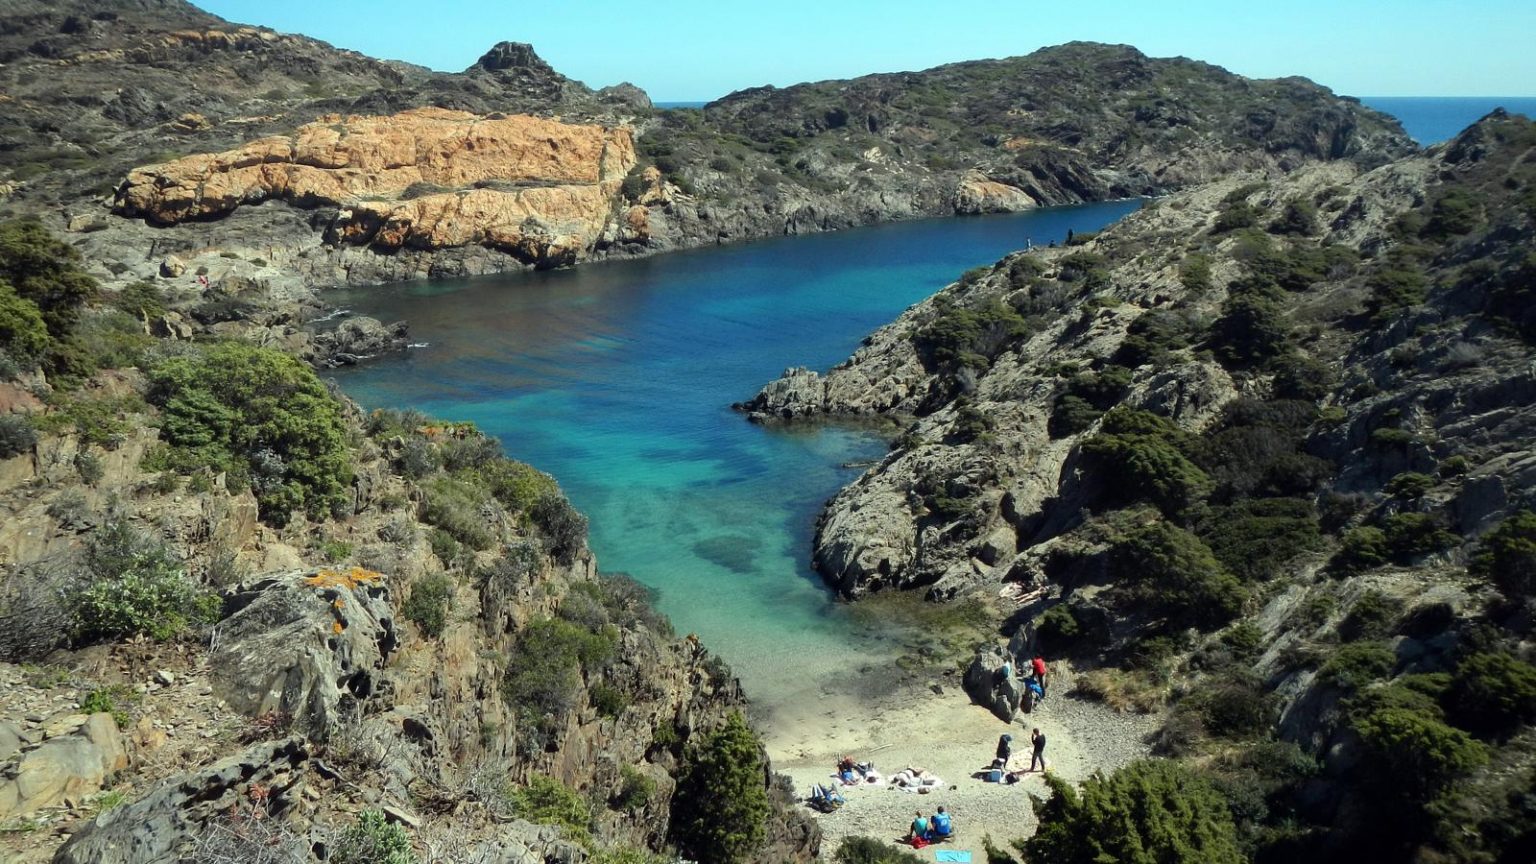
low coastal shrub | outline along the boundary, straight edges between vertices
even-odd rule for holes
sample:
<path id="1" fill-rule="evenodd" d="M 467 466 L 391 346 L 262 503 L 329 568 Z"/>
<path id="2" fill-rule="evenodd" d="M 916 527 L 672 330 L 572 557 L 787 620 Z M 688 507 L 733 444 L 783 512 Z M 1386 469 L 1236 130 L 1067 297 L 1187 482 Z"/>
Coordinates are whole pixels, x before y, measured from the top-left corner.
<path id="1" fill-rule="evenodd" d="M 507 803 L 512 814 L 535 824 L 552 825 L 560 828 L 567 838 L 586 847 L 592 843 L 593 816 L 588 802 L 580 793 L 566 786 L 558 780 L 544 775 L 533 774 L 526 786 L 511 788 L 507 794 Z"/>
<path id="2" fill-rule="evenodd" d="M 1181 314 L 1167 310 L 1155 309 L 1142 314 L 1127 328 L 1127 335 L 1118 348 L 1113 358 L 1114 363 L 1132 369 L 1145 365 L 1160 367 L 1168 365 L 1172 359 L 1173 352 L 1189 347 L 1190 322 Z"/>
<path id="3" fill-rule="evenodd" d="M 548 745 L 570 711 L 576 707 L 583 693 L 583 673 L 593 674 L 609 661 L 617 644 L 617 631 L 609 625 L 597 633 L 558 617 L 534 620 L 523 628 L 509 657 L 502 684 L 502 697 L 514 710 L 520 734 L 518 744 L 531 754 Z"/>
<path id="4" fill-rule="evenodd" d="M 1044 775 L 1051 792 L 1049 799 L 1031 798 L 1040 827 L 1033 837 L 1014 845 L 1030 861 L 1049 861 L 1055 864 L 1095 864 L 1107 861 L 1127 862 L 1178 861 L 1187 864 L 1239 864 L 1246 859 L 1240 849 L 1229 803 L 1210 783 L 1181 764 L 1164 759 L 1134 762 L 1107 776 L 1097 772 L 1076 789 L 1053 774 Z"/>
<path id="5" fill-rule="evenodd" d="M 896 848 L 890 844 L 877 839 L 865 836 L 850 836 L 844 838 L 840 844 L 833 859 L 836 864 L 919 864 L 924 860 L 913 854 Z"/>
<path id="6" fill-rule="evenodd" d="M 218 598 L 201 590 L 189 577 L 169 548 L 121 520 L 112 520 L 96 531 L 85 554 L 85 577 L 65 588 L 65 604 L 72 616 L 72 638 L 79 644 L 145 635 L 158 640 L 173 639 L 190 628 L 213 621 L 218 609 Z"/>
<path id="7" fill-rule="evenodd" d="M 567 566 L 573 563 L 577 555 L 585 545 L 588 526 L 588 520 L 558 491 L 544 493 L 529 510 L 529 518 L 539 529 L 546 540 L 549 553 L 558 562 Z"/>
<path id="8" fill-rule="evenodd" d="M 1484 537 L 1469 566 L 1471 573 L 1491 582 L 1510 597 L 1523 597 L 1536 593 L 1536 512 L 1523 510 L 1502 523 Z"/>
<path id="9" fill-rule="evenodd" d="M 1029 328 L 1025 319 L 1013 308 L 997 301 L 977 309 L 960 306 L 948 294 L 939 294 L 933 300 L 933 318 L 913 332 L 912 341 L 924 363 L 931 371 L 944 367 L 987 368 L 1002 350 L 1028 334 Z"/>
<path id="10" fill-rule="evenodd" d="M 390 822 L 382 812 L 375 810 L 363 810 L 358 816 L 356 821 L 338 834 L 331 845 L 327 861 L 333 864 L 417 864 L 409 835 L 402 826 Z"/>
<path id="11" fill-rule="evenodd" d="M 1166 419 L 1146 411 L 1129 409 L 1121 406 L 1106 413 L 1098 433 L 1084 442 L 1081 448 L 1101 476 L 1117 478 L 1109 497 L 1121 503 L 1145 499 L 1159 506 L 1165 513 L 1178 514 L 1203 499 L 1212 491 L 1209 476 L 1186 457 L 1184 450 L 1189 446 L 1188 436 Z"/>
<path id="12" fill-rule="evenodd" d="M 1400 707 L 1384 707 L 1358 714 L 1350 725 L 1360 737 L 1370 757 L 1367 777 L 1371 778 L 1389 795 L 1417 808 L 1433 800 L 1462 776 L 1489 761 L 1487 748 L 1464 732 L 1447 724 L 1429 712 Z"/>
<path id="13" fill-rule="evenodd" d="M 762 745 L 739 712 L 733 712 L 724 726 L 706 736 L 702 742 L 689 749 L 674 801 L 672 835 L 680 850 L 692 860 L 736 864 L 749 860 L 766 837 L 766 820 L 770 811 Z"/>
<path id="14" fill-rule="evenodd" d="M 1133 531 L 1112 547 L 1111 560 L 1118 587 L 1136 605 L 1164 618 L 1168 627 L 1194 626 L 1206 628 L 1220 626 L 1231 620 L 1241 610 L 1247 595 L 1240 581 L 1223 567 L 1206 544 L 1190 532 L 1164 521 L 1158 521 Z"/>
<path id="15" fill-rule="evenodd" d="M 170 447 L 165 466 L 186 474 L 208 466 L 248 483 L 257 498 L 262 519 L 274 525 L 284 525 L 296 509 L 318 517 L 341 511 L 347 504 L 352 472 L 341 405 L 307 366 L 282 352 L 240 343 L 221 343 L 192 354 L 166 360 L 151 369 L 149 399 L 163 410 L 162 437 Z"/>
<path id="16" fill-rule="evenodd" d="M 1334 652 L 1319 671 L 1319 679 L 1343 689 L 1353 691 L 1362 689 L 1373 682 L 1386 678 L 1398 662 L 1396 656 L 1386 644 L 1379 642 L 1354 642 L 1341 647 Z"/>
<path id="17" fill-rule="evenodd" d="M 1335 571 L 1346 574 L 1357 573 L 1385 564 L 1388 560 L 1389 550 L 1386 535 L 1381 529 L 1374 526 L 1361 526 L 1347 532 L 1342 539 L 1340 547 L 1331 561 L 1331 566 Z"/>
<path id="18" fill-rule="evenodd" d="M 632 813 L 642 811 L 649 805 L 656 793 L 656 785 L 654 780 L 640 770 L 630 765 L 623 765 L 620 769 L 621 784 L 611 803 L 617 809 Z"/>
<path id="19" fill-rule="evenodd" d="M 1133 381 L 1131 371 L 1121 366 L 1111 365 L 1095 372 L 1081 372 L 1074 375 L 1058 388 L 1048 425 L 1051 436 L 1057 438 L 1083 431 L 1122 399 Z"/>
<path id="20" fill-rule="evenodd" d="M 419 579 L 411 587 L 409 596 L 402 608 L 402 613 L 409 620 L 416 624 L 428 638 L 440 637 L 446 626 L 449 612 L 452 606 L 453 583 L 447 575 L 437 574 Z"/>
<path id="21" fill-rule="evenodd" d="M 13 414 L 0 415 L 0 459 L 8 459 L 31 451 L 37 443 L 37 435 L 32 423 L 24 416 Z"/>
<path id="22" fill-rule="evenodd" d="M 1243 499 L 1234 505 L 1214 507 L 1198 522 L 1198 534 L 1209 546 L 1216 557 L 1227 570 L 1247 582 L 1265 581 L 1274 577 L 1284 563 L 1300 554 L 1322 547 L 1322 537 L 1314 505 L 1310 499 L 1290 498 Z"/>
<path id="23" fill-rule="evenodd" d="M 1482 734 L 1498 736 L 1508 735 L 1522 725 L 1536 721 L 1536 667 L 1505 653 L 1481 652 L 1465 658 L 1457 667 L 1444 703 L 1458 726 Z"/>

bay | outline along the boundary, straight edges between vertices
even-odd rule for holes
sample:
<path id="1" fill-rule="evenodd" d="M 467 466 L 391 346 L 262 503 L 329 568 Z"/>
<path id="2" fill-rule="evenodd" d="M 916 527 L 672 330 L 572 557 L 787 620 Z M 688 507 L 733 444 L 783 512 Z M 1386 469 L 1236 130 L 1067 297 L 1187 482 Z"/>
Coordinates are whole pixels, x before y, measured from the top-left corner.
<path id="1" fill-rule="evenodd" d="M 603 570 L 625 572 L 659 592 L 658 604 L 682 633 L 695 632 L 733 667 L 754 699 L 772 704 L 812 696 L 837 673 L 890 657 L 895 644 L 854 623 L 808 566 L 814 520 L 824 501 L 887 447 L 877 436 L 847 428 L 785 429 L 752 425 L 727 406 L 748 397 L 792 363 L 824 369 L 846 357 L 864 336 L 975 265 L 990 263 L 1010 251 L 1101 228 L 1141 205 L 1137 202 L 1112 202 L 1010 215 L 929 220 L 673 253 L 639 260 L 594 263 L 571 270 L 390 286 L 336 295 L 342 305 L 386 321 L 406 319 L 420 348 L 333 375 L 346 392 L 366 407 L 415 408 L 445 419 L 470 420 L 502 441 L 508 454 L 550 472 L 591 522 L 590 541 Z"/>

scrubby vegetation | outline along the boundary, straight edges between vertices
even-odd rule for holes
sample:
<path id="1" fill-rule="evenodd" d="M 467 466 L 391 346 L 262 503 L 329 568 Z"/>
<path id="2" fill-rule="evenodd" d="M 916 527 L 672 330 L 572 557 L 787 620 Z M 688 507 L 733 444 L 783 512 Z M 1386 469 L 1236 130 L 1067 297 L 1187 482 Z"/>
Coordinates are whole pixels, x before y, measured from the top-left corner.
<path id="1" fill-rule="evenodd" d="M 673 837 L 682 852 L 695 860 L 733 864 L 747 860 L 763 841 L 770 801 L 764 783 L 764 760 L 762 746 L 740 713 L 733 713 L 724 726 L 707 736 L 701 744 L 690 750 L 674 804 Z"/>

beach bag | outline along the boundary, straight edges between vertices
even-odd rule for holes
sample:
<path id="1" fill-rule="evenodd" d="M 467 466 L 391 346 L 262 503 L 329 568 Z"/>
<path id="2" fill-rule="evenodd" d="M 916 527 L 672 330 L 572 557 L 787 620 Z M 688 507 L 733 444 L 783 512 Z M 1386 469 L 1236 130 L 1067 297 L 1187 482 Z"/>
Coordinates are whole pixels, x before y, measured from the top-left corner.
<path id="1" fill-rule="evenodd" d="M 999 768 L 995 767 L 987 771 L 986 782 L 996 783 L 1001 782 L 1003 771 Z"/>

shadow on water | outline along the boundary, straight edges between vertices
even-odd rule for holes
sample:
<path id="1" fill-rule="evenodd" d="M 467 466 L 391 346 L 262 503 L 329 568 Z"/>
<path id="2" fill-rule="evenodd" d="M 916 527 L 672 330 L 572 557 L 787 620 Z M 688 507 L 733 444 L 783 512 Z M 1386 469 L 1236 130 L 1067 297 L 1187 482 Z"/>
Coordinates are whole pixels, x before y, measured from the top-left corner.
<path id="1" fill-rule="evenodd" d="M 737 671 L 753 698 L 768 703 L 814 693 L 836 672 L 889 661 L 897 649 L 874 628 L 854 625 L 808 566 L 815 515 L 826 499 L 887 449 L 882 435 L 870 429 L 837 427 L 764 429 L 728 409 L 792 364 L 824 369 L 846 357 L 865 335 L 967 270 L 1023 246 L 1100 228 L 1140 205 L 1117 202 L 1005 216 L 923 221 L 587 265 L 574 270 L 408 285 L 344 293 L 335 302 L 384 320 L 409 320 L 413 340 L 428 347 L 334 375 L 346 391 L 366 407 L 414 408 L 445 418 L 472 421 L 502 440 L 509 454 L 554 474 L 592 523 L 591 543 L 604 570 L 625 572 L 659 591 L 659 605 L 681 632 L 696 632 Z"/>

